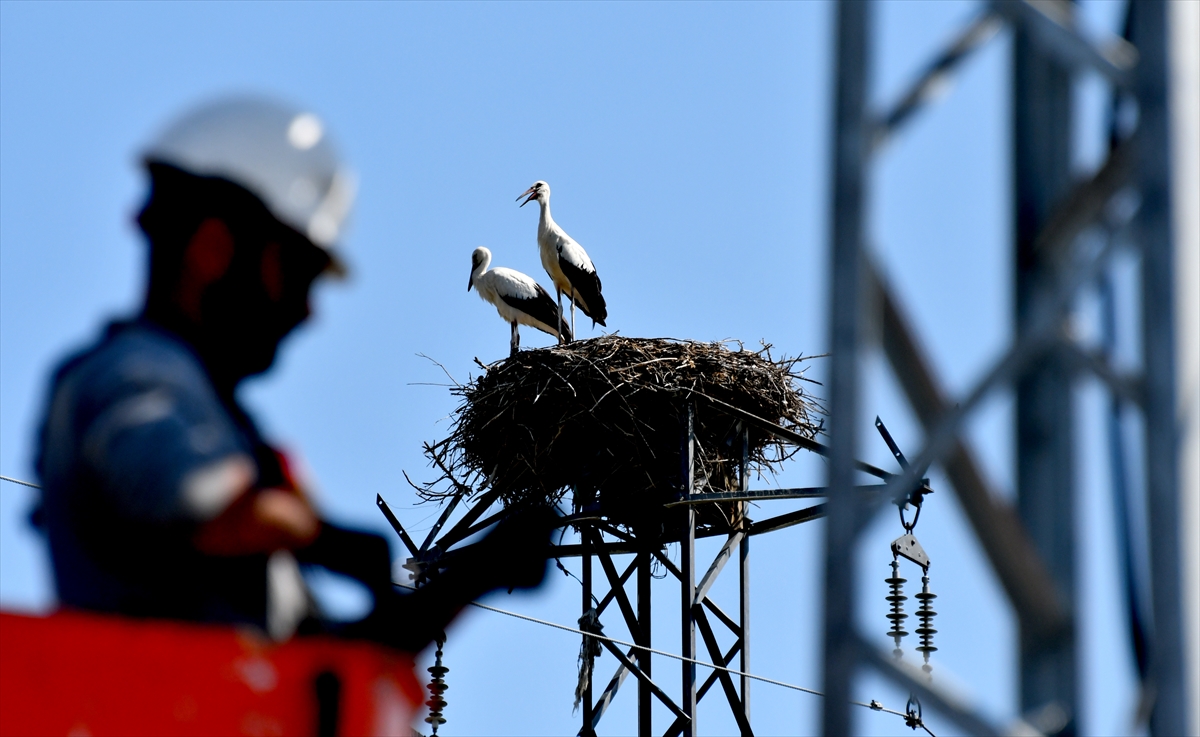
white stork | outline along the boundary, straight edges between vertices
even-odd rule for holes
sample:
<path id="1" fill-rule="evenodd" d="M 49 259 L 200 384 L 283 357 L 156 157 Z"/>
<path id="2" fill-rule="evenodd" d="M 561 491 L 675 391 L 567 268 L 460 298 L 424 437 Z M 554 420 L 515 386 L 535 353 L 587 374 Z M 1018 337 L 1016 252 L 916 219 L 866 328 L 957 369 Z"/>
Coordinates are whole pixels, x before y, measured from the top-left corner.
<path id="1" fill-rule="evenodd" d="M 554 336 L 562 341 L 564 335 L 567 341 L 572 340 L 572 332 L 562 319 L 561 312 L 549 295 L 534 279 L 523 273 L 503 267 L 488 270 L 492 259 L 491 250 L 481 246 L 472 253 L 472 269 L 467 291 L 475 286 L 481 298 L 495 306 L 500 316 L 512 326 L 510 355 L 515 355 L 519 346 L 518 324 L 530 326 Z"/>
<path id="2" fill-rule="evenodd" d="M 536 199 L 541 207 L 537 237 L 542 264 L 552 280 L 556 289 L 560 313 L 562 293 L 566 293 L 571 303 L 571 327 L 573 333 L 575 307 L 577 303 L 582 311 L 596 323 L 606 327 L 607 309 L 601 290 L 601 282 L 595 268 L 586 251 L 553 220 L 550 211 L 550 186 L 544 181 L 537 181 L 517 199 L 528 196 L 520 207 Z"/>

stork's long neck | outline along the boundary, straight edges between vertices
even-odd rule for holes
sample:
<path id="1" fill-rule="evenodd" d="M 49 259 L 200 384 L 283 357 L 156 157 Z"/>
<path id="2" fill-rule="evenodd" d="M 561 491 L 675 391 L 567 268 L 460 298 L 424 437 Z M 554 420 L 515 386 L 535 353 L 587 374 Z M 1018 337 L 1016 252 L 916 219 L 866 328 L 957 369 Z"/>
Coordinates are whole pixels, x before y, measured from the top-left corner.
<path id="1" fill-rule="evenodd" d="M 539 203 L 540 213 L 538 231 L 540 236 L 550 231 L 556 225 L 551 214 L 548 195 L 544 201 L 539 198 Z"/>

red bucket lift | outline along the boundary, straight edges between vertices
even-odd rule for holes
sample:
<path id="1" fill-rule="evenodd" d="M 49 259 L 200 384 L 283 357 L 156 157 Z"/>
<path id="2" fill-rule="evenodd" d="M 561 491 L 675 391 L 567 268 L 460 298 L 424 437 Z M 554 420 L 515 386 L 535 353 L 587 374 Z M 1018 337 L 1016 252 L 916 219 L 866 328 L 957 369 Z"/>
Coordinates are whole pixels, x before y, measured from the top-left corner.
<path id="1" fill-rule="evenodd" d="M 251 631 L 232 627 L 61 611 L 45 617 L 0 613 L 0 736 L 51 735 L 413 735 L 412 722 L 423 697 L 410 656 L 368 644 L 314 636 L 276 645 Z"/>

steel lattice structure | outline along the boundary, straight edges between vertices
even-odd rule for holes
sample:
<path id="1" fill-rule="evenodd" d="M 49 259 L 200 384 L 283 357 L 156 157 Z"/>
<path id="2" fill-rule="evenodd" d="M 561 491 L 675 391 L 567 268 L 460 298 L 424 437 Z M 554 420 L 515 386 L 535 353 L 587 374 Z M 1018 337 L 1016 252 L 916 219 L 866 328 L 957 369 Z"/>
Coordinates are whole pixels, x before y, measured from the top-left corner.
<path id="1" fill-rule="evenodd" d="M 757 521 L 748 518 L 748 503 L 787 500 L 819 500 L 829 498 L 829 487 L 750 490 L 749 428 L 769 434 L 783 442 L 826 457 L 830 448 L 801 434 L 717 400 L 700 395 L 681 401 L 679 407 L 681 465 L 678 478 L 668 480 L 678 491 L 672 501 L 631 531 L 621 519 L 608 517 L 598 500 L 573 496 L 574 512 L 560 521 L 575 530 L 581 542 L 553 545 L 553 558 L 580 558 L 582 591 L 580 627 L 585 632 L 606 635 L 602 618 L 614 604 L 634 646 L 624 652 L 607 638 L 587 640 L 614 656 L 618 666 L 597 697 L 593 677 L 582 687 L 580 736 L 594 735 L 606 711 L 630 674 L 637 680 L 638 735 L 695 736 L 698 703 L 718 685 L 742 735 L 752 735 L 750 700 L 750 538 L 825 517 L 827 501 Z M 381 497 L 376 502 L 411 554 L 408 567 L 420 576 L 462 552 L 463 542 L 501 520 L 508 510 L 491 511 L 499 498 L 495 491 L 479 495 L 460 519 L 442 531 L 463 497 L 454 497 L 420 546 L 415 543 Z M 679 695 L 674 698 L 654 681 L 651 590 L 654 565 L 660 566 L 679 586 L 682 670 Z M 696 479 L 694 422 L 698 412 L 718 412 L 738 420 L 729 444 L 741 444 L 737 489 L 701 490 Z M 854 468 L 885 483 L 855 486 L 851 491 L 873 510 L 891 501 L 902 506 L 931 492 L 926 479 L 919 479 L 897 497 L 888 484 L 900 475 L 857 460 Z M 736 560 L 738 583 L 737 609 L 731 614 L 709 596 L 711 588 L 728 564 Z M 730 523 L 697 530 L 695 507 L 716 502 L 735 505 Z M 702 576 L 697 580 L 696 538 L 724 536 L 725 541 Z M 656 701 L 675 717 L 656 732 L 652 713 Z M 697 664 L 712 663 L 728 668 L 735 665 L 740 674 L 714 668 L 702 683 L 697 680 Z M 723 649 L 715 632 L 718 625 L 733 636 L 733 642 Z M 881 421 L 878 430 L 900 460 L 904 460 Z M 679 565 L 667 557 L 667 545 L 678 545 Z M 615 556 L 633 555 L 621 571 Z M 625 590 L 631 578 L 635 578 L 635 594 Z"/>
<path id="2" fill-rule="evenodd" d="M 857 496 L 839 492 L 853 486 L 860 356 L 875 334 L 927 437 L 910 470 L 890 483 L 899 492 L 933 463 L 941 464 L 1020 622 L 1020 710 L 1051 734 L 1075 734 L 1079 709 L 1075 591 L 1074 424 L 1072 392 L 1084 376 L 1096 377 L 1112 397 L 1114 424 L 1122 412 L 1139 412 L 1144 425 L 1145 490 L 1152 535 L 1141 541 L 1150 548 L 1153 620 L 1147 628 L 1133 616 L 1132 638 L 1149 644 L 1141 676 L 1155 693 L 1149 729 L 1159 735 L 1185 734 L 1196 696 L 1185 693 L 1184 561 L 1181 523 L 1183 430 L 1178 427 L 1175 241 L 1172 231 L 1172 207 L 1195 207 L 1195 203 L 1172 203 L 1167 3 L 1131 3 L 1126 37 L 1099 47 L 1076 31 L 1072 2 L 995 1 L 937 58 L 895 108 L 877 116 L 867 110 L 872 4 L 843 0 L 837 6 L 836 88 L 831 265 L 830 497 L 826 561 L 823 730 L 826 735 L 852 734 L 849 701 L 853 676 L 861 664 L 872 665 L 974 734 L 1000 734 L 1000 729 L 894 668 L 854 630 L 854 561 L 857 535 L 866 512 Z M 1013 32 L 1012 144 L 1015 301 L 1014 342 L 961 399 L 946 394 L 891 286 L 884 280 L 864 244 L 865 182 L 875 153 L 917 109 L 928 90 L 1004 22 Z M 1083 346 L 1065 329 L 1070 309 L 1085 287 L 1103 281 L 1114 250 L 1131 249 L 1141 258 L 1142 371 L 1128 376 L 1113 366 L 1104 347 Z M 1135 130 L 1113 129 L 1110 158 L 1088 179 L 1073 182 L 1069 166 L 1072 135 L 1071 84 L 1082 73 L 1100 73 L 1117 101 L 1133 101 L 1138 112 Z M 1016 392 L 1017 506 L 1010 507 L 989 490 L 961 430 L 986 394 L 1008 386 Z M 1109 229 L 1103 247 L 1090 249 L 1080 234 L 1096 226 Z M 1127 451 L 1117 432 L 1109 452 L 1117 469 Z M 1137 201 L 1135 212 L 1116 213 L 1112 203 L 1121 196 Z"/>

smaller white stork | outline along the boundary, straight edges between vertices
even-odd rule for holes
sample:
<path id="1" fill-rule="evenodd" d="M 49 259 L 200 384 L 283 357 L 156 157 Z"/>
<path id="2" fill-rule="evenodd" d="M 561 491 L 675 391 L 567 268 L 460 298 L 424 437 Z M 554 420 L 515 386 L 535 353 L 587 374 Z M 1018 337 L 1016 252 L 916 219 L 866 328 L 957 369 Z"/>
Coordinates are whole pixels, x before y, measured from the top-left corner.
<path id="1" fill-rule="evenodd" d="M 515 355 L 519 347 L 518 324 L 530 326 L 554 336 L 560 340 L 572 341 L 572 332 L 563 319 L 560 310 L 546 290 L 526 274 L 503 267 L 489 269 L 492 258 L 490 250 L 485 247 L 478 247 L 472 253 L 472 269 L 467 291 L 475 286 L 481 298 L 495 306 L 500 316 L 511 325 L 510 355 Z"/>
<path id="2" fill-rule="evenodd" d="M 571 303 L 571 327 L 574 331 L 575 304 L 596 323 L 606 327 L 607 309 L 601 290 L 601 282 L 594 266 L 586 251 L 553 220 L 550 211 L 550 188 L 547 182 L 538 180 L 518 198 L 527 197 L 520 207 L 536 199 L 540 206 L 540 213 L 537 238 L 541 260 L 556 289 L 560 312 L 562 293 L 566 293 Z"/>

